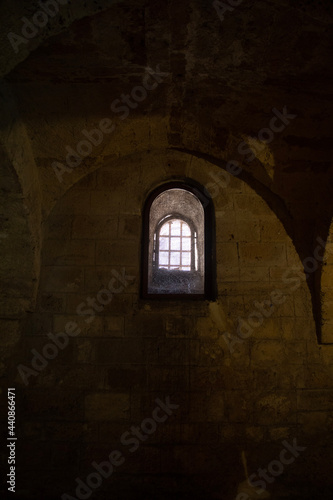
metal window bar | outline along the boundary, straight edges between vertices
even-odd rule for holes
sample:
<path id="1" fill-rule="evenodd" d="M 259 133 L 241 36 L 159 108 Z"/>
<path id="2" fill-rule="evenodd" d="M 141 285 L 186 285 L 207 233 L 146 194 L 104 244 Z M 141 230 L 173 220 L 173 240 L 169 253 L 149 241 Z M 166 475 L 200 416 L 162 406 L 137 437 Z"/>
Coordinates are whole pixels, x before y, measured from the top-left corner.
<path id="1" fill-rule="evenodd" d="M 155 254 L 153 259 L 158 262 L 157 264 L 158 268 L 166 268 L 169 270 L 175 269 L 186 270 L 193 270 L 197 268 L 196 261 L 197 259 L 195 246 L 196 240 L 196 232 L 193 236 L 190 226 L 186 222 L 180 219 L 171 219 L 162 225 L 159 231 L 158 238 L 154 234 L 154 244 Z M 167 264 L 160 264 L 160 240 L 162 237 L 168 240 L 168 250 L 163 249 L 163 252 L 167 253 Z M 179 221 L 180 225 L 180 229 L 179 234 L 172 234 L 172 222 Z M 180 238 L 179 248 L 172 249 L 172 238 Z M 171 259 L 173 253 L 179 253 L 179 264 L 173 264 Z M 183 245 L 185 239 L 190 239 L 190 250 L 184 250 Z M 190 254 L 190 262 L 184 264 L 184 254 L 188 254 Z M 161 235 L 161 231 L 167 225 L 169 231 L 163 231 L 168 234 Z M 185 235 L 184 232 L 189 232 L 189 235 Z M 186 228 L 189 231 L 185 231 Z"/>

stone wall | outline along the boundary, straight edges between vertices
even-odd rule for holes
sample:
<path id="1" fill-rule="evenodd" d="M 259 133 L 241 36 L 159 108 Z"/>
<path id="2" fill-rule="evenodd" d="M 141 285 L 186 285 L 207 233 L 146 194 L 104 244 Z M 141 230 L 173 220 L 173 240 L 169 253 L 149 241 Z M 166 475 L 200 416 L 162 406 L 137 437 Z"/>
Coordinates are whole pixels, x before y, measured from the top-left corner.
<path id="1" fill-rule="evenodd" d="M 293 490 L 306 494 L 321 481 L 324 490 L 329 481 L 330 470 L 327 433 L 332 431 L 332 394 L 331 385 L 333 350 L 331 346 L 318 346 L 312 312 L 311 299 L 301 262 L 283 226 L 259 195 L 239 178 L 230 177 L 227 183 L 212 185 L 212 178 L 221 178 L 219 168 L 205 161 L 177 152 L 158 151 L 132 156 L 104 166 L 75 184 L 58 202 L 45 224 L 41 274 L 36 312 L 31 314 L 15 362 L 35 371 L 20 368 L 23 377 L 18 374 L 14 361 L 10 370 L 15 373 L 22 413 L 20 417 L 20 480 L 35 492 L 34 498 L 59 498 L 64 491 L 75 497 L 76 477 L 85 480 L 95 470 L 92 463 L 106 461 L 113 450 L 120 450 L 124 460 L 96 491 L 94 499 L 158 498 L 210 498 L 231 500 L 236 498 L 237 486 L 245 479 L 240 452 L 246 452 L 249 475 L 278 457 L 284 440 L 307 448 L 269 486 L 270 491 Z M 144 202 L 150 192 L 162 182 L 189 177 L 210 189 L 215 206 L 218 297 L 216 301 L 140 300 L 141 216 Z M 141 424 L 146 431 L 138 448 L 120 442 L 125 432 Z M 170 410 L 166 420 L 153 425 L 150 420 L 159 400 L 165 403 L 168 399 L 178 408 Z M 67 332 L 51 340 L 50 333 Z M 47 363 L 35 353 L 45 353 Z"/>

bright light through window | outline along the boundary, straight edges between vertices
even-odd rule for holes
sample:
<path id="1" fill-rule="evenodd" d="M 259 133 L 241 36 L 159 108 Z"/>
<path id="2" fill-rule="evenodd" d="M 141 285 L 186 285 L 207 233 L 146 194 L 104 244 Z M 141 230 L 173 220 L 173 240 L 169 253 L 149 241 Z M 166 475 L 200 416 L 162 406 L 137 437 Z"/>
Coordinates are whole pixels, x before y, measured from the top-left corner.
<path id="1" fill-rule="evenodd" d="M 143 215 L 144 219 L 143 234 L 143 266 L 142 291 L 144 296 L 185 296 L 190 295 L 210 297 L 213 295 L 212 265 L 213 250 L 212 243 L 212 237 L 214 229 L 213 216 L 213 206 L 210 199 L 198 188 L 179 181 L 175 181 L 160 186 L 150 194 L 146 202 Z"/>
<path id="2" fill-rule="evenodd" d="M 195 236 L 192 232 L 190 226 L 184 221 L 180 219 L 170 219 L 161 226 L 159 233 L 158 266 L 159 269 L 190 271 L 192 268 L 196 270 L 196 263 L 192 261 L 197 252 L 194 252 L 195 240 L 194 242 Z"/>

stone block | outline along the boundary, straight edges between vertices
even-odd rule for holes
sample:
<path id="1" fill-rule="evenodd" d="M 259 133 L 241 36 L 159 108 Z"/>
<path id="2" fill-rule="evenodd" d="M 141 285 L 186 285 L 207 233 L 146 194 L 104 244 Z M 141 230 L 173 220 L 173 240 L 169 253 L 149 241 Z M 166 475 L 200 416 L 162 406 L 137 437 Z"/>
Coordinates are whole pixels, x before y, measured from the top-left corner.
<path id="1" fill-rule="evenodd" d="M 260 226 L 258 220 L 247 220 L 245 221 L 241 220 L 237 220 L 230 222 L 228 216 L 228 221 L 226 221 L 226 217 L 216 216 L 216 242 L 233 242 L 231 241 L 239 242 L 241 241 L 246 242 L 260 242 Z"/>
<path id="2" fill-rule="evenodd" d="M 76 185 L 76 189 L 86 191 L 92 190 L 96 188 L 96 176 L 97 172 L 92 172 L 79 180 Z"/>
<path id="3" fill-rule="evenodd" d="M 219 440 L 219 423 L 215 422 L 199 422 L 179 424 L 171 422 L 159 429 L 160 439 L 160 443 L 165 445 L 169 444 L 171 445 L 175 443 L 180 444 L 188 444 L 190 445 L 194 443 L 209 444 L 216 444 Z"/>
<path id="4" fill-rule="evenodd" d="M 202 422 L 221 422 L 226 421 L 226 413 L 225 408 L 224 397 L 221 392 L 217 392 L 208 394 L 204 392 L 192 392 L 191 395 L 189 416 L 188 417 L 190 423 L 195 422 L 199 423 Z"/>
<path id="5" fill-rule="evenodd" d="M 300 319 L 297 319 L 293 317 L 288 318 L 284 317 L 280 319 L 281 325 L 282 337 L 286 340 L 295 340 L 308 339 L 315 335 L 315 331 L 312 329 L 312 325 L 308 321 Z"/>
<path id="6" fill-rule="evenodd" d="M 49 312 L 60 313 L 65 312 L 65 308 L 66 296 L 65 294 L 53 293 L 44 293 L 40 298 L 40 307 L 42 311 Z"/>
<path id="7" fill-rule="evenodd" d="M 57 367 L 62 364 L 66 365 L 73 362 L 73 352 L 75 348 L 75 344 L 74 339 L 69 339 L 68 343 L 64 349 L 57 348 L 48 350 L 45 346 L 50 344 L 54 346 L 54 342 L 45 333 L 44 335 L 30 336 L 25 336 L 23 344 L 23 355 L 19 362 L 31 368 L 31 364 L 36 355 L 32 350 L 37 351 L 39 355 L 43 356 L 43 349 L 46 353 L 53 352 L 55 356 L 53 359 L 48 359 L 47 364 L 36 376 L 37 378 L 42 374 L 52 374 L 52 376 L 57 373 Z M 28 377 L 29 384 L 33 382 L 36 377 L 32 375 Z"/>
<path id="8" fill-rule="evenodd" d="M 129 394 L 125 393 L 93 393 L 87 395 L 84 402 L 85 410 L 85 418 L 89 421 L 97 421 L 128 420 L 130 409 L 130 401 Z"/>
<path id="9" fill-rule="evenodd" d="M 79 441 L 84 442 L 94 442 L 98 441 L 98 425 L 95 423 L 68 422 L 70 421 L 62 422 L 57 422 L 49 421 L 45 423 L 44 429 L 45 435 L 46 440 L 55 441 L 75 442 Z"/>
<path id="10" fill-rule="evenodd" d="M 307 356 L 307 346 L 305 341 L 299 340 L 301 341 L 292 341 L 285 344 L 285 352 L 287 357 L 290 364 L 306 364 Z"/>
<path id="11" fill-rule="evenodd" d="M 75 314 L 84 319 L 89 320 L 91 317 L 93 322 L 96 317 L 108 315 L 114 316 L 118 315 L 122 315 L 131 311 L 132 313 L 133 299 L 132 294 L 120 293 L 114 293 L 109 295 L 105 292 L 99 293 L 100 289 L 97 292 L 77 294 L 68 294 L 66 302 L 67 302 L 66 311 L 69 314 Z"/>
<path id="12" fill-rule="evenodd" d="M 133 292 L 138 293 L 138 274 L 139 276 L 138 268 L 125 266 L 126 268 L 118 266 L 93 266 L 85 268 L 85 291 L 96 294 L 101 288 L 108 288 L 110 282 L 111 280 L 111 286 L 119 290 L 123 286 L 122 292 L 121 293 L 126 291 L 126 293 Z M 121 276 L 122 281 L 119 280 Z"/>
<path id="13" fill-rule="evenodd" d="M 158 393 L 161 391 L 171 391 L 169 392 L 178 391 L 189 391 L 189 374 L 187 366 L 174 366 L 170 367 L 166 359 L 167 366 L 157 366 L 155 365 L 147 367 L 147 390 Z"/>
<path id="14" fill-rule="evenodd" d="M 205 339 L 195 340 L 191 340 L 190 348 L 191 347 L 190 363 L 194 365 L 201 366 L 218 366 L 223 363 L 225 355 L 225 351 L 228 347 L 222 337 L 220 337 L 216 340 L 209 340 Z"/>
<path id="15" fill-rule="evenodd" d="M 182 445 L 172 447 L 168 447 L 161 452 L 161 468 L 164 473 L 173 474 L 179 474 L 186 477 L 190 474 L 194 474 L 197 479 L 200 475 L 209 474 L 214 468 L 216 463 L 217 457 L 211 447 L 202 445 L 197 447 Z M 185 491 L 190 491 L 190 497 L 195 498 L 197 492 L 194 485 L 191 487 L 187 486 Z M 175 498 L 175 495 L 170 495 L 171 497 Z M 200 496 L 202 496 L 203 492 L 200 492 Z"/>
<path id="16" fill-rule="evenodd" d="M 80 240 L 76 241 L 72 240 L 47 240 L 44 245 L 43 258 L 44 264 L 48 266 L 80 266 L 91 265 L 94 263 L 95 255 L 95 242 L 90 240 Z"/>
<path id="17" fill-rule="evenodd" d="M 262 198 L 256 195 L 245 194 L 241 193 L 237 193 L 233 195 L 235 209 L 238 219 L 250 219 L 256 216 L 269 216 L 271 219 L 273 216 L 271 213 L 269 208 Z"/>
<path id="18" fill-rule="evenodd" d="M 90 214 L 94 216 L 108 216 L 114 217 L 118 215 L 121 204 L 123 200 L 123 194 L 121 191 L 113 190 L 106 191 L 102 190 L 96 190 L 91 192 L 91 205 Z M 86 214 L 90 212 L 84 211 L 83 214 Z"/>
<path id="19" fill-rule="evenodd" d="M 120 216 L 119 221 L 119 229 L 118 234 L 119 238 L 124 239 L 139 241 L 141 235 L 142 225 L 142 217 L 135 215 L 131 216 L 129 215 L 127 216 Z"/>
<path id="20" fill-rule="evenodd" d="M 315 330 L 313 330 L 310 335 L 306 338 L 307 342 L 307 358 L 309 366 L 319 364 L 323 365 L 323 350 L 327 347 L 323 345 L 318 345 L 318 339 L 317 339 Z"/>
<path id="21" fill-rule="evenodd" d="M 303 431 L 307 435 L 316 436 L 316 435 L 320 436 L 324 434 L 330 434 L 332 430 L 333 412 L 319 411 L 313 411 L 309 412 L 299 412 L 299 423 Z"/>
<path id="22" fill-rule="evenodd" d="M 234 213 L 234 205 L 233 198 L 226 191 L 222 189 L 218 189 L 219 187 L 217 183 L 216 187 L 216 191 L 217 195 L 213 199 L 215 209 L 217 217 L 223 217 L 224 219 L 228 218 L 229 221 L 232 213 Z"/>
<path id="23" fill-rule="evenodd" d="M 14 320 L 9 320 L 1 319 L 1 348 L 10 348 L 14 346 L 20 340 L 22 331 L 20 321 Z"/>
<path id="24" fill-rule="evenodd" d="M 333 345 L 326 345 L 321 348 L 321 354 L 323 362 L 328 366 L 332 365 L 333 367 Z"/>
<path id="25" fill-rule="evenodd" d="M 333 309 L 333 288 L 327 288 L 323 290 L 323 294 L 322 299 L 324 305 L 328 304 L 327 305 L 327 311 L 331 313 Z"/>
<path id="26" fill-rule="evenodd" d="M 66 294 L 66 314 L 74 315 L 78 315 L 81 310 L 81 306 L 83 312 L 91 308 L 87 304 L 87 300 L 89 297 L 93 299 L 96 298 L 94 294 L 85 293 L 81 291 L 84 287 L 82 285 L 80 293 L 72 293 Z M 93 314 L 89 312 L 84 318 L 86 318 Z M 97 314 L 97 311 L 94 312 Z M 81 314 L 82 317 L 84 316 Z"/>
<path id="27" fill-rule="evenodd" d="M 284 345 L 281 341 L 271 340 L 264 340 L 253 343 L 251 350 L 251 361 L 252 365 L 270 365 L 275 366 L 276 364 L 280 364 L 286 361 L 286 357 L 284 349 Z"/>
<path id="28" fill-rule="evenodd" d="M 287 273 L 288 270 L 290 273 L 290 267 L 282 266 L 277 266 L 273 265 L 269 268 L 270 280 L 271 282 L 278 282 L 282 281 L 283 276 L 290 276 Z M 276 285 L 277 286 L 281 286 L 277 283 Z"/>
<path id="29" fill-rule="evenodd" d="M 53 322 L 53 334 L 66 331 L 66 326 L 70 325 L 71 323 L 75 323 L 75 331 L 80 330 L 77 336 L 81 338 L 86 337 L 100 337 L 104 336 L 104 318 L 100 316 L 90 316 L 68 315 L 54 315 Z M 92 321 L 88 321 L 86 320 L 92 318 Z"/>
<path id="30" fill-rule="evenodd" d="M 124 328 L 125 318 L 121 316 L 106 316 L 105 319 L 105 332 L 109 335 L 113 337 L 123 337 L 124 335 Z"/>
<path id="31" fill-rule="evenodd" d="M 306 370 L 305 380 L 305 384 L 304 388 L 309 389 L 329 389 L 332 387 L 331 378 L 331 368 L 327 366 L 318 365 L 308 366 Z"/>
<path id="32" fill-rule="evenodd" d="M 227 306 L 226 308 L 228 312 L 228 316 L 232 318 L 239 316 L 243 316 L 244 314 L 244 300 L 242 296 L 238 296 L 240 297 L 227 297 Z"/>
<path id="33" fill-rule="evenodd" d="M 256 282 L 269 281 L 269 269 L 266 267 L 249 267 L 241 266 L 240 271 L 239 278 L 241 282 L 252 281 Z"/>
<path id="34" fill-rule="evenodd" d="M 322 329 L 321 338 L 321 342 L 324 344 L 333 344 L 333 325 L 323 325 Z"/>
<path id="35" fill-rule="evenodd" d="M 111 240 L 116 238 L 118 226 L 118 221 L 117 217 L 102 215 L 78 215 L 74 217 L 71 235 L 72 239 L 85 239 Z"/>
<path id="36" fill-rule="evenodd" d="M 234 268 L 238 267 L 238 257 L 237 242 L 229 242 L 227 243 L 221 243 L 217 244 L 216 250 L 216 254 L 217 264 L 221 264 L 229 268 Z"/>
<path id="37" fill-rule="evenodd" d="M 54 215 L 49 219 L 45 226 L 44 233 L 44 242 L 48 239 L 52 239 L 69 240 L 71 236 L 71 232 L 73 217 L 70 213 Z"/>
<path id="38" fill-rule="evenodd" d="M 143 363 L 144 359 L 143 343 L 142 343 L 141 339 L 123 339 L 111 338 L 113 339 L 101 340 L 98 341 L 96 347 L 96 359 L 97 363 L 106 364 L 119 364 L 120 361 L 125 364 L 139 364 Z"/>
<path id="39" fill-rule="evenodd" d="M 274 394 L 270 394 L 259 398 L 256 398 L 254 406 L 256 421 L 259 425 L 270 425 L 296 422 L 296 402 L 292 395 L 276 392 Z"/>
<path id="40" fill-rule="evenodd" d="M 182 316 L 178 317 L 174 316 L 169 316 L 165 318 L 165 329 L 166 337 L 171 338 L 175 337 L 176 338 L 189 338 L 194 336 L 194 323 L 191 317 Z"/>
<path id="41" fill-rule="evenodd" d="M 321 283 L 323 291 L 330 290 L 332 290 L 333 286 L 333 265 L 329 262 L 326 264 L 322 271 Z"/>
<path id="42" fill-rule="evenodd" d="M 248 266 L 252 265 L 257 267 L 258 266 L 267 266 L 268 268 L 273 265 L 286 265 L 286 252 L 284 243 L 276 243 L 272 242 L 252 244 L 240 242 L 239 245 L 239 251 L 240 261 L 241 265 Z"/>
<path id="43" fill-rule="evenodd" d="M 133 295 L 129 293 L 122 292 L 113 294 L 111 302 L 107 305 L 105 307 L 103 311 L 104 315 L 115 315 L 113 316 L 119 315 L 124 316 L 122 315 L 132 314 L 134 306 L 133 301 Z M 126 288 L 125 291 L 126 292 Z"/>
<path id="44" fill-rule="evenodd" d="M 162 315 L 159 313 L 145 311 L 141 311 L 137 314 L 133 314 L 132 316 L 126 315 L 125 320 L 125 331 L 126 337 L 137 336 L 148 338 L 161 336 L 165 337 L 165 321 Z"/>
<path id="45" fill-rule="evenodd" d="M 238 369 L 233 369 L 230 367 L 220 366 L 218 367 L 191 367 L 190 372 L 190 378 L 191 390 L 202 390 L 210 393 L 214 391 L 237 390 L 244 390 L 248 388 L 249 378 L 249 372 Z"/>
<path id="46" fill-rule="evenodd" d="M 224 370 L 218 367 L 202 367 L 190 366 L 190 385 L 191 391 L 201 391 L 209 393 L 214 390 L 218 391 L 223 389 L 226 387 L 226 383 L 224 379 Z"/>
<path id="47" fill-rule="evenodd" d="M 285 301 L 281 304 L 276 305 L 276 315 L 280 317 L 281 318 L 287 317 L 291 318 L 295 316 L 294 309 L 294 304 L 293 295 L 291 294 L 287 294 L 281 287 L 281 290 L 283 290 L 283 296 L 285 297 Z"/>
<path id="48" fill-rule="evenodd" d="M 155 364 L 159 365 L 167 361 L 168 365 L 188 365 L 190 362 L 190 341 L 186 338 L 173 338 L 163 339 L 159 338 L 153 339 L 144 339 L 144 348 L 146 363 L 150 365 Z"/>
<path id="49" fill-rule="evenodd" d="M 281 326 L 279 318 L 272 317 L 270 318 L 264 318 L 261 326 L 255 327 L 252 326 L 253 330 L 252 337 L 254 339 L 280 340 L 282 343 L 281 334 Z M 248 321 L 247 322 L 249 325 Z"/>
<path id="50" fill-rule="evenodd" d="M 80 266 L 76 267 L 52 266 L 43 266 L 41 270 L 40 289 L 46 292 L 56 292 L 73 293 L 82 290 L 84 279 L 84 275 L 83 270 Z"/>
<path id="51" fill-rule="evenodd" d="M 31 335 L 45 335 L 49 332 L 53 332 L 53 317 L 52 313 L 46 312 L 48 313 L 42 312 L 44 313 L 37 313 L 32 315 L 27 319 L 25 327 L 26 334 Z"/>
<path id="52" fill-rule="evenodd" d="M 260 221 L 260 238 L 261 242 L 281 242 L 288 241 L 288 237 L 286 232 L 281 222 L 277 219 L 273 219 L 271 220 L 266 220 Z"/>
<path id="53" fill-rule="evenodd" d="M 83 396 L 77 393 L 73 394 L 73 392 L 55 388 L 51 391 L 47 389 L 34 388 L 30 390 L 25 400 L 25 411 L 29 414 L 31 418 L 56 421 L 70 420 L 74 419 L 83 420 Z"/>
<path id="54" fill-rule="evenodd" d="M 230 282 L 239 282 L 240 280 L 240 271 L 239 267 L 229 267 L 228 262 L 221 264 L 217 264 L 217 282 L 219 285 Z"/>
<path id="55" fill-rule="evenodd" d="M 305 389 L 297 391 L 297 405 L 299 410 L 304 411 L 333 411 L 333 389 L 326 389 L 310 390 Z"/>
<path id="56" fill-rule="evenodd" d="M 122 241 L 113 241 L 111 242 L 97 241 L 96 248 L 96 264 L 104 266 L 122 266 L 127 267 L 139 266 L 139 261 L 140 247 L 138 244 L 131 241 L 126 242 Z"/>
<path id="57" fill-rule="evenodd" d="M 91 193 L 89 189 L 82 189 L 78 190 L 71 190 L 70 196 L 66 196 L 62 198 L 61 203 L 57 203 L 52 214 L 52 218 L 60 214 L 68 217 L 68 214 L 73 215 L 80 214 L 84 215 L 90 213 L 90 201 Z"/>
<path id="58" fill-rule="evenodd" d="M 295 316 L 298 318 L 308 318 L 312 322 L 311 318 L 313 317 L 311 299 L 310 294 L 308 288 L 304 288 L 297 291 L 294 296 L 294 304 Z"/>
<path id="59" fill-rule="evenodd" d="M 133 390 L 137 390 L 146 384 L 146 380 L 147 376 L 145 367 L 136 365 L 117 365 L 119 366 L 110 367 L 106 368 L 103 377 L 102 388 L 113 391 L 119 390 L 126 391 Z"/>
<path id="60" fill-rule="evenodd" d="M 228 423 L 240 423 L 248 425 L 253 424 L 258 422 L 254 422 L 253 413 L 253 407 L 255 398 L 251 396 L 248 392 L 240 391 L 229 391 L 225 393 L 225 404 L 227 419 Z"/>
<path id="61" fill-rule="evenodd" d="M 264 433 L 264 428 L 256 426 L 249 426 L 251 427 L 246 427 L 245 431 L 246 437 L 249 441 L 256 442 L 261 442 L 263 441 L 265 432 Z"/>
<path id="62" fill-rule="evenodd" d="M 197 335 L 192 334 L 192 338 L 198 337 L 199 339 L 201 338 L 212 339 L 217 339 L 220 335 L 219 327 L 218 326 L 213 320 L 212 318 L 208 317 L 198 317 L 196 321 L 196 325 L 195 326 Z M 224 325 L 219 325 L 219 326 L 223 326 Z"/>
<path id="63" fill-rule="evenodd" d="M 76 390 L 93 390 L 97 387 L 99 380 L 99 372 L 95 365 L 89 364 L 76 364 L 76 363 L 71 366 L 66 365 L 60 368 L 62 369 L 57 371 L 57 386 L 60 388 Z"/>
<path id="64" fill-rule="evenodd" d="M 73 339 L 71 343 L 74 345 L 74 358 L 77 363 L 94 363 L 96 360 L 96 343 L 94 340 L 85 338 L 79 338 L 77 339 Z"/>
<path id="65" fill-rule="evenodd" d="M 294 435 L 295 436 L 297 431 L 296 430 L 289 427 L 270 427 L 268 430 L 269 438 L 273 441 L 281 441 L 286 440 L 289 442 L 290 436 L 292 440 Z"/>
<path id="66" fill-rule="evenodd" d="M 11 319 L 14 317 L 24 317 L 27 311 L 31 310 L 31 299 L 23 297 L 19 298 L 15 297 L 15 298 L 0 297 L 0 313 L 3 318 Z"/>
<path id="67" fill-rule="evenodd" d="M 133 474 L 142 475 L 148 475 L 150 476 L 159 474 L 161 472 L 160 459 L 160 448 L 159 448 L 151 444 L 151 434 L 147 440 L 147 444 L 143 443 L 137 451 L 137 452 L 132 454 L 129 460 L 125 460 L 124 464 L 120 466 L 122 473 L 126 474 L 135 475 Z M 154 432 L 158 432 L 158 428 L 157 430 Z"/>
<path id="68" fill-rule="evenodd" d="M 217 217 L 216 220 L 216 241 L 219 243 L 231 242 L 235 240 L 237 241 L 237 237 L 236 226 L 235 224 L 231 222 L 227 222 L 221 217 Z"/>
<path id="69" fill-rule="evenodd" d="M 163 402 L 169 401 L 173 404 L 178 405 L 178 409 L 173 409 L 171 414 L 166 421 L 166 425 L 176 422 L 180 424 L 188 423 L 189 408 L 189 404 L 191 396 L 189 393 L 182 391 L 161 391 L 157 395 L 156 391 L 152 392 L 141 391 L 133 391 L 131 394 L 131 421 L 138 422 L 142 421 L 143 419 L 151 416 L 152 412 L 156 406 L 156 397 Z"/>
<path id="70" fill-rule="evenodd" d="M 234 424 L 226 425 L 221 425 L 219 426 L 220 432 L 220 439 L 221 439 L 223 443 L 230 441 L 234 444 L 235 442 L 236 444 L 239 438 L 243 441 L 243 437 L 241 433 L 241 430 L 237 430 L 236 428 L 237 424 L 233 423 Z M 241 429 L 243 430 L 244 428 L 242 425 Z"/>
<path id="71" fill-rule="evenodd" d="M 99 439 L 95 441 L 94 446 L 98 442 L 102 444 L 108 444 L 108 448 L 106 456 L 107 457 L 112 449 L 116 449 L 121 450 L 123 446 L 120 442 L 120 439 L 123 433 L 128 430 L 127 424 L 122 421 L 118 422 L 112 421 L 101 421 L 93 424 L 98 425 L 99 431 Z"/>
<path id="72" fill-rule="evenodd" d="M 253 220 L 237 220 L 235 225 L 236 227 L 236 238 L 235 236 L 236 241 L 241 242 L 241 241 L 250 243 L 253 242 L 260 242 L 260 226 L 258 221 L 256 218 Z"/>

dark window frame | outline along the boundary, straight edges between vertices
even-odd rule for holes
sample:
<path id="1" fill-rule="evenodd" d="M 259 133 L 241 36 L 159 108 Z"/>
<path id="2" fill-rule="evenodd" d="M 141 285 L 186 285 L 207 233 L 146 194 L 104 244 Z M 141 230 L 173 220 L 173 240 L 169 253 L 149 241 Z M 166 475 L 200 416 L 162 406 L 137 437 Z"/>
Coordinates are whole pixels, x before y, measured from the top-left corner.
<path id="1" fill-rule="evenodd" d="M 217 295 L 216 280 L 216 248 L 215 225 L 215 214 L 213 202 L 207 191 L 199 183 L 187 178 L 183 180 L 169 181 L 162 184 L 156 188 L 148 195 L 143 208 L 142 225 L 141 279 L 141 298 L 145 299 L 164 300 L 208 300 L 212 301 L 216 300 Z M 165 191 L 176 188 L 187 190 L 195 195 L 201 203 L 204 211 L 204 233 L 205 237 L 204 254 L 204 293 L 200 294 L 173 293 L 148 293 L 148 286 L 149 254 L 149 218 L 151 206 L 156 197 Z"/>

